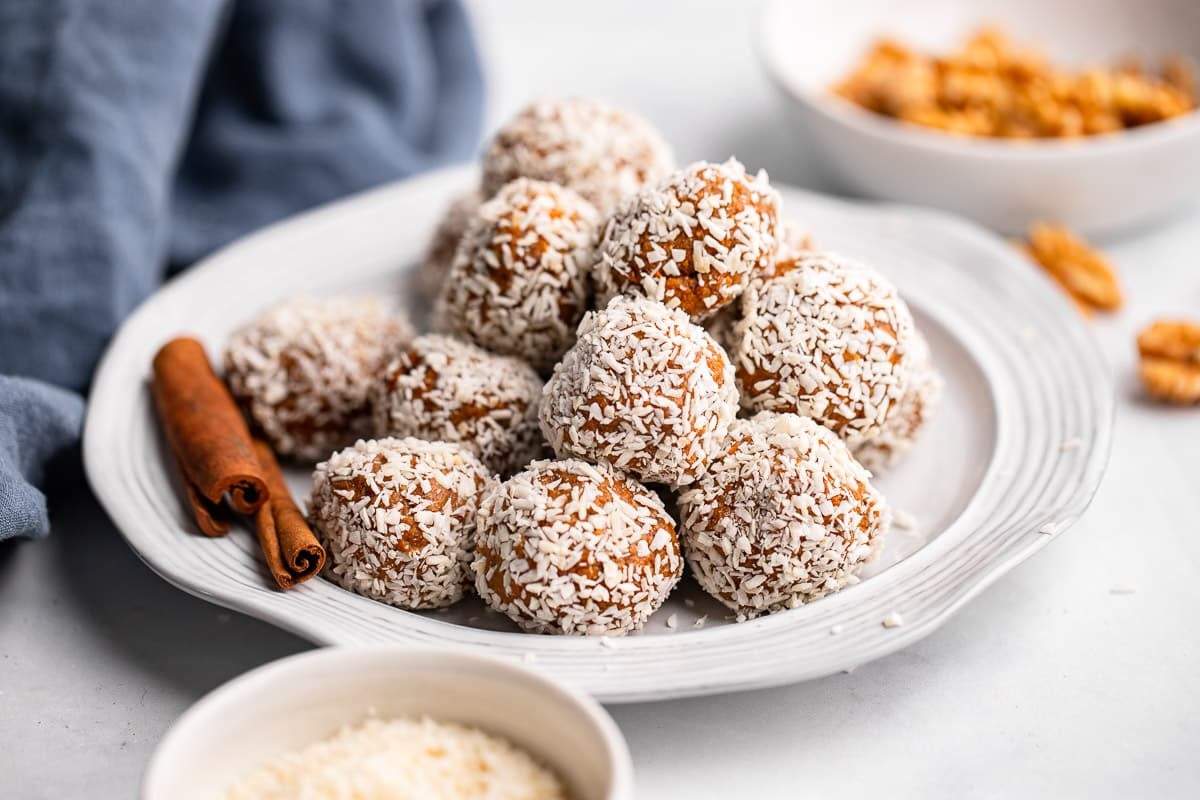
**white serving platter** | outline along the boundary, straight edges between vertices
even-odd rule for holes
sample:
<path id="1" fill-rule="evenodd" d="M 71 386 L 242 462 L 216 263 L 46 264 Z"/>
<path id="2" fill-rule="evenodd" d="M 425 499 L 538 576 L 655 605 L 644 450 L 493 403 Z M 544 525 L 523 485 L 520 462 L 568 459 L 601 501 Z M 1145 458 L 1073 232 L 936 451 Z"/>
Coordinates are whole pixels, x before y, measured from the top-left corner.
<path id="1" fill-rule="evenodd" d="M 644 701 L 756 688 L 815 678 L 878 658 L 922 638 L 995 579 L 1045 545 L 1079 518 L 1099 484 L 1109 453 L 1114 397 L 1108 368 L 1084 323 L 1048 280 L 1001 239 L 949 215 L 905 207 L 864 205 L 784 188 L 784 214 L 810 227 L 821 246 L 873 263 L 897 284 L 923 328 L 947 385 L 942 404 L 912 454 L 878 482 L 893 505 L 918 521 L 915 530 L 893 529 L 881 557 L 864 571 L 860 584 L 795 610 L 740 623 L 686 580 L 640 634 L 618 640 L 524 634 L 473 599 L 441 612 L 411 613 L 360 597 L 320 578 L 285 593 L 275 589 L 260 564 L 252 531 L 239 529 L 216 541 L 199 535 L 178 494 L 176 472 L 156 422 L 147 382 L 152 355 L 165 340 L 185 331 L 201 338 L 216 361 L 229 331 L 284 296 L 374 293 L 404 301 L 406 271 L 416 263 L 444 205 L 476 177 L 466 168 L 441 171 L 362 194 L 269 227 L 224 249 L 169 283 L 141 306 L 120 329 L 102 362 L 92 391 L 84 438 L 84 463 L 94 491 L 135 552 L 158 574 L 185 591 L 286 628 L 323 645 L 391 642 L 469 648 L 531 663 L 607 702 Z M 295 467 L 288 476 L 299 499 L 305 500 L 309 470 Z M 885 616 L 904 624 L 885 628 Z"/>

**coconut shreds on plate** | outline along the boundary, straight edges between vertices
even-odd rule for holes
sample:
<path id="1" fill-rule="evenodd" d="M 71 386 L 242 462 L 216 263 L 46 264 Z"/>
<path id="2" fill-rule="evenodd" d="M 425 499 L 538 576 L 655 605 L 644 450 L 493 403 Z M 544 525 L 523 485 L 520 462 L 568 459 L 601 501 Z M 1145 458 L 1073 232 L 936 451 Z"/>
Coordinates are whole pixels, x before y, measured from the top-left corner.
<path id="1" fill-rule="evenodd" d="M 911 314 L 890 283 L 872 269 L 851 260 L 830 253 L 808 253 L 795 269 L 773 280 L 752 282 L 742 298 L 742 317 L 736 328 L 737 351 L 734 360 L 745 409 L 794 412 L 809 416 L 835 431 L 853 449 L 877 434 L 910 387 L 915 330 Z"/>
<path id="2" fill-rule="evenodd" d="M 349 800 L 353 798 L 405 798 L 411 800 L 566 800 L 568 793 L 560 778 L 532 757 L 506 740 L 467 726 L 422 717 L 418 719 L 368 719 L 357 726 L 345 726 L 330 738 L 275 757 L 239 781 L 225 793 L 225 800 Z"/>
<path id="3" fill-rule="evenodd" d="M 540 410 L 541 429 L 558 455 L 608 463 L 643 480 L 680 486 L 695 481 L 719 446 L 737 411 L 737 391 L 728 359 L 717 344 L 682 313 L 645 298 L 615 297 L 604 310 L 589 313 L 580 325 L 578 341 L 557 366 L 543 393 Z"/>
<path id="4" fill-rule="evenodd" d="M 431 334 L 418 337 L 388 367 L 377 385 L 373 399 L 374 431 L 377 436 L 411 436 L 427 440 L 456 442 L 477 455 L 489 469 L 502 474 L 519 469 L 543 453 L 544 444 L 537 417 L 543 382 L 529 365 L 515 358 L 497 355 L 453 337 Z"/>
<path id="5" fill-rule="evenodd" d="M 484 601 L 530 631 L 617 635 L 637 630 L 664 601 L 679 579 L 683 565 L 674 524 L 657 495 L 609 467 L 569 460 L 536 462 L 488 493 L 479 505 L 475 563 L 476 589 Z"/>
<path id="6" fill-rule="evenodd" d="M 734 158 L 720 165 L 700 161 L 623 201 L 605 227 L 600 241 L 597 280 L 601 301 L 623 292 L 637 292 L 681 310 L 696 319 L 704 319 L 734 300 L 743 291 L 753 274 L 769 268 L 776 251 L 775 231 L 779 199 L 763 173 L 751 178 Z"/>
<path id="7" fill-rule="evenodd" d="M 449 605 L 460 600 L 470 579 L 469 564 L 480 496 L 493 479 L 476 457 L 459 445 L 411 438 L 360 441 L 316 466 L 308 512 L 315 530 L 330 553 L 326 575 L 353 592 L 406 609 L 428 609 Z"/>
<path id="8" fill-rule="evenodd" d="M 506 183 L 520 177 L 527 177 L 556 183 L 574 190 L 606 214 L 624 197 L 666 176 L 673 167 L 673 157 L 667 144 L 651 125 L 635 114 L 597 101 L 573 98 L 562 100 L 540 100 L 524 108 L 496 133 L 483 158 L 483 187 L 487 195 L 495 194 Z"/>
<path id="9" fill-rule="evenodd" d="M 548 371 L 574 340 L 575 328 L 587 308 L 590 289 L 589 280 L 599 219 L 593 206 L 570 189 L 550 183 L 522 178 L 505 185 L 497 195 L 483 204 L 467 226 L 437 303 L 436 324 L 439 329 L 461 336 L 498 353 L 520 357 L 540 370 Z"/>
<path id="10" fill-rule="evenodd" d="M 406 318 L 386 311 L 378 301 L 365 298 L 316 299 L 299 296 L 279 303 L 230 335 L 224 355 L 225 374 L 231 390 L 277 453 L 313 462 L 367 434 L 370 417 L 365 404 L 388 359 L 413 336 Z"/>
<path id="11" fill-rule="evenodd" d="M 795 607 L 854 583 L 854 572 L 872 555 L 887 526 L 888 516 L 882 496 L 869 484 L 869 475 L 834 434 L 805 416 L 764 412 L 748 420 L 736 420 L 722 452 L 702 477 L 679 496 L 681 534 L 689 566 L 699 585 L 731 609 L 747 616 Z"/>

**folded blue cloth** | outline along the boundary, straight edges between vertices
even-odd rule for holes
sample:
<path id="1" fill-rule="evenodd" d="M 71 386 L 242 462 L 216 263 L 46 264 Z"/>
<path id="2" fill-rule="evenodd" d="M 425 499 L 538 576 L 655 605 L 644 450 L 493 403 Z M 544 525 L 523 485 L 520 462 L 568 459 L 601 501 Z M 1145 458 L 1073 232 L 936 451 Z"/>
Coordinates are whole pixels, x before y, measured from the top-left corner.
<path id="1" fill-rule="evenodd" d="M 37 488 L 46 460 L 77 441 L 82 415 L 82 392 L 107 341 L 121 320 L 174 269 L 180 268 L 253 228 L 338 196 L 472 155 L 481 126 L 482 82 L 468 19 L 455 0 L 127 0 L 111 3 L 82 0 L 8 0 L 0 5 L 0 538 L 43 535 L 48 529 L 44 497 Z"/>

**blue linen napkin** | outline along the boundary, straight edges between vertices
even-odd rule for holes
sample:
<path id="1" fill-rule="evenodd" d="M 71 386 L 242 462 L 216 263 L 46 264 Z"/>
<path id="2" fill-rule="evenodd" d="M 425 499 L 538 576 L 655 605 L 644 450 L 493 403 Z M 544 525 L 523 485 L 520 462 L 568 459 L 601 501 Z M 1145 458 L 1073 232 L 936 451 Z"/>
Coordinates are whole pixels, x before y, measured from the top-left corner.
<path id="1" fill-rule="evenodd" d="M 483 84 L 468 20 L 457 0 L 52 0 L 8 0 L 0 5 L 0 538 L 44 535 L 48 529 L 45 498 L 38 487 L 46 461 L 78 441 L 85 390 L 98 357 L 118 324 L 168 274 L 255 227 L 341 195 L 472 155 L 481 125 Z"/>

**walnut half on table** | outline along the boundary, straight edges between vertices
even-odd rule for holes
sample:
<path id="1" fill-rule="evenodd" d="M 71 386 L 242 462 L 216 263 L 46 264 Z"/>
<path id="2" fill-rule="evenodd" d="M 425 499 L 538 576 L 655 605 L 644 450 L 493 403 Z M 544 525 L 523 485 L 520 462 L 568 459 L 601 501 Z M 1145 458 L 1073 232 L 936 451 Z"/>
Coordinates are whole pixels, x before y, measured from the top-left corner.
<path id="1" fill-rule="evenodd" d="M 1140 333 L 1137 342 L 1140 357 L 1139 374 L 1148 393 L 1156 399 L 1175 404 L 1200 404 L 1200 323 L 1183 320 L 1159 320 Z"/>

